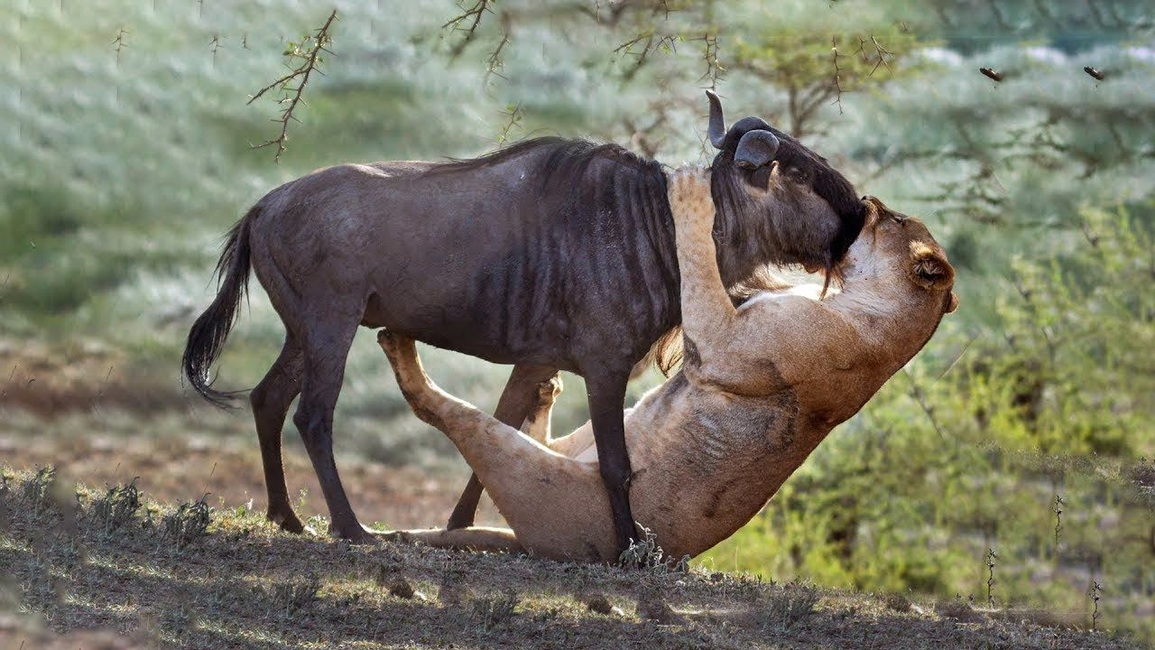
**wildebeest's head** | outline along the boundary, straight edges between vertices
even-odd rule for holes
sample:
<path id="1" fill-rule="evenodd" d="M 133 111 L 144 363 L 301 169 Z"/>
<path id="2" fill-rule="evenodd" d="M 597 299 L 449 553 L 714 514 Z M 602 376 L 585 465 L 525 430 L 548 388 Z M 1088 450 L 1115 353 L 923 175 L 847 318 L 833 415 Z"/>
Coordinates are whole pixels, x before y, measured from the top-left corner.
<path id="1" fill-rule="evenodd" d="M 757 260 L 786 264 L 801 264 L 811 270 L 826 269 L 828 278 L 864 226 L 865 209 L 852 184 L 825 160 L 789 135 L 775 129 L 758 117 L 744 117 L 726 129 L 720 100 L 712 91 L 706 91 L 710 101 L 709 138 L 714 147 L 720 150 L 712 163 L 712 192 L 718 215 L 715 234 L 721 251 L 736 251 L 740 254 L 720 254 L 722 277 L 728 285 L 744 279 L 756 270 Z"/>

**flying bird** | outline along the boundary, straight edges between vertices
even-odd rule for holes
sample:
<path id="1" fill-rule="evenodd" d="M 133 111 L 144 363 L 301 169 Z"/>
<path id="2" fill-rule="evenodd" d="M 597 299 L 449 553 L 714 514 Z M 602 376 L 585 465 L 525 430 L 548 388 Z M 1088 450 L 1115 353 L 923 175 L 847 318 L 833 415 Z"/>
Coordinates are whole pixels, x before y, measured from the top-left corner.
<path id="1" fill-rule="evenodd" d="M 1096 79 L 1100 81 L 1104 80 L 1107 74 L 1096 68 L 1089 66 L 1085 66 L 1083 69 L 1087 74 Z"/>
<path id="2" fill-rule="evenodd" d="M 996 82 L 1001 82 L 1003 78 L 1002 73 L 996 71 L 991 68 L 987 67 L 981 67 L 979 70 L 982 74 Z"/>

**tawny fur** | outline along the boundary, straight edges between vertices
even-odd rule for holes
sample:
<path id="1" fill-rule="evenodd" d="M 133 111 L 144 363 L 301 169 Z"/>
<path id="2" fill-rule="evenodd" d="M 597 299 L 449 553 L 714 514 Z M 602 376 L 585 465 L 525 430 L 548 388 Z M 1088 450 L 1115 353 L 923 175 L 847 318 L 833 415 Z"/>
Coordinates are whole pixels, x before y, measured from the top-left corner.
<path id="1" fill-rule="evenodd" d="M 869 217 L 840 271 L 844 287 L 819 300 L 817 287 L 793 287 L 760 292 L 736 309 L 721 282 L 711 230 L 715 218 L 707 170 L 674 171 L 668 190 L 675 220 L 686 353 L 682 371 L 644 396 L 625 416 L 627 446 L 635 469 L 630 496 L 637 522 L 653 531 L 668 556 L 697 555 L 726 538 L 752 518 L 834 427 L 853 415 L 930 340 L 944 314 L 955 310 L 954 271 L 941 248 L 920 222 L 892 212 L 876 199 L 866 199 Z M 523 550 L 539 557 L 610 563 L 617 560 L 609 504 L 602 483 L 590 424 L 554 441 L 548 438 L 548 410 L 560 386 L 542 385 L 539 408 L 522 432 L 439 390 L 425 375 L 412 340 L 381 331 L 378 338 L 416 415 L 448 434 L 483 482 L 512 530 L 486 529 L 404 531 L 392 535 L 437 545 L 465 548 Z"/>

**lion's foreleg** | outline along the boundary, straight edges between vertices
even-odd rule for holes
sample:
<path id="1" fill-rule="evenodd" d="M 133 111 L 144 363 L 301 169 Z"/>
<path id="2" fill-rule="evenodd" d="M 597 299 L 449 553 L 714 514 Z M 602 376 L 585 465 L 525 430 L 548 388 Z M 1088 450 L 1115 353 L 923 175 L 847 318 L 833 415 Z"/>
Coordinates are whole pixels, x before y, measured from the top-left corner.
<path id="1" fill-rule="evenodd" d="M 700 366 L 711 359 L 721 357 L 733 338 L 737 313 L 721 279 L 712 232 L 716 213 L 711 194 L 709 173 L 699 169 L 685 168 L 671 173 L 669 181 L 669 202 L 674 219 L 678 261 L 681 278 L 681 302 L 686 365 L 692 367 Z"/>

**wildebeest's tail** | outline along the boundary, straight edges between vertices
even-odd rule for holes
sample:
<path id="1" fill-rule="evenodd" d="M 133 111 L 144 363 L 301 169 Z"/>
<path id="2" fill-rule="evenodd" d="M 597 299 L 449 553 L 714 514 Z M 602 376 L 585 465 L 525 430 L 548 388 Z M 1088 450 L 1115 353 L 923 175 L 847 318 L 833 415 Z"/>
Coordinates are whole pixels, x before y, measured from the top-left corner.
<path id="1" fill-rule="evenodd" d="M 250 224 L 259 212 L 259 206 L 254 206 L 230 231 L 222 254 L 215 268 L 219 287 L 217 296 L 205 311 L 199 316 L 190 329 L 182 360 L 183 373 L 192 386 L 200 395 L 213 404 L 223 408 L 229 407 L 241 393 L 214 391 L 209 374 L 211 366 L 218 359 L 237 316 L 237 309 L 246 292 L 250 270 L 250 257 L 249 234 Z"/>

